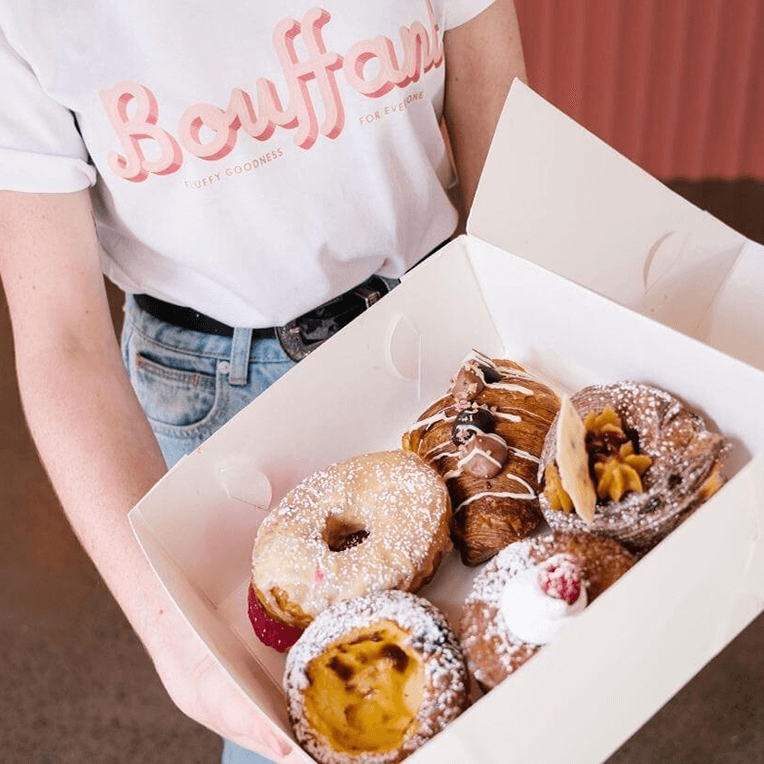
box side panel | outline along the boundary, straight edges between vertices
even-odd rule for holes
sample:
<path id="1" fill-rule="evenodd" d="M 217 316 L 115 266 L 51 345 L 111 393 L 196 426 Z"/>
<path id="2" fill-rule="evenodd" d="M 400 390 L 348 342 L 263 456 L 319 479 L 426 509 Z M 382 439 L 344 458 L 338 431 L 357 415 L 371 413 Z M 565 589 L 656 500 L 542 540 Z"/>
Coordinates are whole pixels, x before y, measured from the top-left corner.
<path id="1" fill-rule="evenodd" d="M 622 578 L 618 584 L 593 603 L 565 632 L 565 636 L 547 647 L 517 672 L 468 711 L 411 758 L 412 764 L 489 764 L 547 764 L 554 761 L 587 764 L 603 761 L 764 608 L 764 538 L 761 531 L 764 520 L 764 456 L 760 456 L 740 473 L 738 477 Z"/>
<path id="2" fill-rule="evenodd" d="M 694 333 L 743 244 L 745 238 L 678 196 L 541 98 L 521 82 L 514 82 L 498 125 L 468 223 L 468 232 L 686 333 Z"/>

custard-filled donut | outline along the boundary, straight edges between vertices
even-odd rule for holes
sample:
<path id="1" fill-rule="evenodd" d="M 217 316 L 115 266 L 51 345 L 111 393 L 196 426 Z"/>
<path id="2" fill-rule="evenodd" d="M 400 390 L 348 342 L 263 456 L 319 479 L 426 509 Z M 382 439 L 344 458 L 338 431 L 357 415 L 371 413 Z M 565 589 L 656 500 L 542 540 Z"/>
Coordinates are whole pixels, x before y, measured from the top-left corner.
<path id="1" fill-rule="evenodd" d="M 436 472 L 414 454 L 399 450 L 356 456 L 310 475 L 289 492 L 259 528 L 253 549 L 253 589 L 266 614 L 277 621 L 304 629 L 315 616 L 338 601 L 388 589 L 417 590 L 431 579 L 445 551 L 450 549 L 449 529 L 451 510 L 447 488 Z"/>
<path id="2" fill-rule="evenodd" d="M 462 712 L 468 704 L 469 678 L 456 637 L 442 614 L 426 600 L 401 591 L 387 591 L 341 602 L 317 616 L 287 655 L 285 678 L 289 718 L 298 741 L 320 764 L 393 764 L 400 762 Z"/>
<path id="3" fill-rule="evenodd" d="M 503 550 L 476 576 L 470 593 L 464 602 L 460 622 L 460 640 L 472 675 L 484 690 L 492 689 L 559 634 L 566 624 L 630 568 L 636 560 L 626 549 L 613 540 L 578 532 L 550 534 L 514 543 Z"/>
<path id="4" fill-rule="evenodd" d="M 556 480 L 557 420 L 551 426 L 542 451 L 539 478 L 545 488 L 539 502 L 545 518 L 552 528 L 562 530 L 581 530 L 614 538 L 637 554 L 647 552 L 678 525 L 723 484 L 722 468 L 731 444 L 722 436 L 709 430 L 705 422 L 669 393 L 649 385 L 632 382 L 621 383 L 583 388 L 571 397 L 571 402 L 586 426 L 586 445 L 592 482 L 597 491 L 596 507 L 591 522 L 587 523 L 572 510 Z"/>

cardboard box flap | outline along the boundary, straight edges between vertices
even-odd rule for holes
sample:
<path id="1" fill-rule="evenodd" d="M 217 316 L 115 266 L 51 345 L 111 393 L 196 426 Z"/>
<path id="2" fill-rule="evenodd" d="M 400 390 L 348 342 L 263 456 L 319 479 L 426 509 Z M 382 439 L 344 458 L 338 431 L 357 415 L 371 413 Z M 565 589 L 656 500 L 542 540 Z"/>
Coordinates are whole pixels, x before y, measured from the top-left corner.
<path id="1" fill-rule="evenodd" d="M 708 308 L 744 244 L 746 238 L 686 201 L 537 95 L 519 80 L 515 80 L 500 118 L 467 225 L 468 232 L 685 333 L 697 336 Z"/>
<path id="2" fill-rule="evenodd" d="M 707 343 L 735 357 L 764 370 L 764 311 L 761 306 L 764 293 L 764 246 L 748 240 L 718 293 L 706 318 L 706 323 L 697 334 Z"/>

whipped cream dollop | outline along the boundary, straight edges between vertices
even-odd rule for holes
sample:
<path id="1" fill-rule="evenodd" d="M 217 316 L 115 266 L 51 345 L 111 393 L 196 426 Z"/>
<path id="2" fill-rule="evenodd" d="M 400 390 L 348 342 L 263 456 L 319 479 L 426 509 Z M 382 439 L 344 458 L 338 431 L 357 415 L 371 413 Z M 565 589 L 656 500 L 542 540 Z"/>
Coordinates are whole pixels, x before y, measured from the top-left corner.
<path id="1" fill-rule="evenodd" d="M 543 645 L 553 640 L 577 614 L 584 610 L 588 602 L 585 581 L 580 567 L 574 557 L 568 554 L 557 554 L 543 563 L 526 569 L 508 581 L 501 595 L 500 609 L 508 628 L 516 638 L 531 644 Z"/>

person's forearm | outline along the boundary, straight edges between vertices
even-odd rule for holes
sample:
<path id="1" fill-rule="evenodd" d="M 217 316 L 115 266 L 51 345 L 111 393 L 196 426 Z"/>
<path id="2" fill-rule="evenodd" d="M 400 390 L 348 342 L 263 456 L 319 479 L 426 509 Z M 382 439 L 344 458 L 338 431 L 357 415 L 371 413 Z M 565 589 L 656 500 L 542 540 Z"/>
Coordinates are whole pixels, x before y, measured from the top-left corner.
<path id="1" fill-rule="evenodd" d="M 231 682 L 170 599 L 142 553 L 128 523 L 127 513 L 166 471 L 163 457 L 130 383 L 114 334 L 104 288 L 88 191 L 65 194 L 28 194 L 0 191 L 0 272 L 12 321 L 19 384 L 27 420 L 42 459 L 73 528 L 146 647 L 169 694 L 182 711 L 205 726 L 251 750 L 270 750 L 261 713 Z"/>
<path id="2" fill-rule="evenodd" d="M 17 367 L 21 394 L 29 426 L 44 464 L 74 530 L 141 638 L 151 650 L 151 643 L 161 639 L 162 617 L 168 606 L 167 597 L 144 557 L 129 526 L 126 514 L 163 474 L 166 468 L 157 443 L 129 383 L 113 338 L 109 338 L 112 346 L 89 351 L 74 342 L 29 353 L 21 349 L 17 354 Z"/>
<path id="3" fill-rule="evenodd" d="M 471 207 L 498 119 L 512 81 L 516 77 L 526 81 L 526 72 L 517 18 L 512 0 L 498 0 L 475 18 L 461 26 L 446 32 L 444 39 L 446 62 L 445 118 L 459 181 L 457 198 L 463 223 Z"/>

